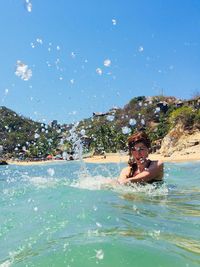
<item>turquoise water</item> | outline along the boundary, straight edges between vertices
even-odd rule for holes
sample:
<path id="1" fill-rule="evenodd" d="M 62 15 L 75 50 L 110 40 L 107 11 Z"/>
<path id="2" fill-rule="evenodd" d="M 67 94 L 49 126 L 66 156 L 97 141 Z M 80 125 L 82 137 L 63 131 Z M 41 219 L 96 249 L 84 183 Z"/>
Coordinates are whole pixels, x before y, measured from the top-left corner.
<path id="1" fill-rule="evenodd" d="M 30 166 L 1 166 L 0 171 L 0 267 L 17 266 L 56 266 L 60 267 L 65 266 L 78 267 L 103 266 L 107 267 L 144 266 L 152 267 L 159 266 L 200 266 L 200 162 L 184 163 L 165 163 L 165 183 L 160 186 L 149 185 L 131 188 L 121 186 L 114 189 L 105 187 L 105 179 L 116 177 L 124 164 L 85 164 L 78 162 L 66 162 L 62 163 Z"/>

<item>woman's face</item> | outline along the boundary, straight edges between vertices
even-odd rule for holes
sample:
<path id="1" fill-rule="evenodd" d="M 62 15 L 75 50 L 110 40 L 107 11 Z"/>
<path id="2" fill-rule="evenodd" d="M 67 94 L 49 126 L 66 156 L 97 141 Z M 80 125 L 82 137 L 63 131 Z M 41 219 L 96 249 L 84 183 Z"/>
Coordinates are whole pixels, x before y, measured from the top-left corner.
<path id="1" fill-rule="evenodd" d="M 132 154 L 136 161 L 140 161 L 141 163 L 148 157 L 149 151 L 146 145 L 142 142 L 137 142 L 139 143 L 136 143 L 132 149 Z"/>

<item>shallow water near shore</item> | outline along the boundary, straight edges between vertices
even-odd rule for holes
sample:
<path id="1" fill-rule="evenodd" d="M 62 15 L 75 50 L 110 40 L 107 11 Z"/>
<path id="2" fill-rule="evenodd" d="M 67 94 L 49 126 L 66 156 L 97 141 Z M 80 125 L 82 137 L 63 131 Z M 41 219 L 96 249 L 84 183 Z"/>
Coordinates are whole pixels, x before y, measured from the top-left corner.
<path id="1" fill-rule="evenodd" d="M 165 163 L 165 183 L 161 185 L 154 185 L 111 188 L 105 185 L 106 179 L 117 177 L 121 168 L 126 164 L 85 164 L 81 162 L 70 162 L 33 166 L 1 166 L 0 171 L 0 253 L 0 267 L 17 266 L 88 266 L 113 266 L 117 267 L 128 266 L 200 266 L 200 242 L 200 162 L 196 162 L 174 163 Z"/>

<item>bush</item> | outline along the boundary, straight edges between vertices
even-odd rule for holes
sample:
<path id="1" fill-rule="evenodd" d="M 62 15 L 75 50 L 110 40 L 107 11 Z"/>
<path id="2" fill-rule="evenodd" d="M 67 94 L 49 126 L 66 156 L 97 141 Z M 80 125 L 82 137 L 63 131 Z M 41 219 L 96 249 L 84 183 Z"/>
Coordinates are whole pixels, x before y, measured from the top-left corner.
<path id="1" fill-rule="evenodd" d="M 193 126 L 195 118 L 195 112 L 192 108 L 187 106 L 183 106 L 171 112 L 171 114 L 169 116 L 169 122 L 172 129 L 177 123 L 182 123 L 185 127 L 186 128 Z"/>
<path id="2" fill-rule="evenodd" d="M 196 125 L 200 125 L 200 110 L 198 110 L 195 114 L 194 122 Z"/>

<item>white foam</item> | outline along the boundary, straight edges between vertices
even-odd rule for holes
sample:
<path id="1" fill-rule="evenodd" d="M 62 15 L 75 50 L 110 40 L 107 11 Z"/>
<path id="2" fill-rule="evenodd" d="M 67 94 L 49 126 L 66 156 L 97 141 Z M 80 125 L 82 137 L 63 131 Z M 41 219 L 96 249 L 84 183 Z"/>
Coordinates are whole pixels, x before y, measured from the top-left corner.
<path id="1" fill-rule="evenodd" d="M 108 184 L 108 179 L 109 181 L 111 180 L 102 176 L 88 176 L 88 175 L 84 177 L 81 177 L 77 180 L 73 181 L 71 185 L 73 187 L 84 189 L 93 190 L 102 190 L 100 189 L 105 188 L 106 184 Z"/>
<path id="2" fill-rule="evenodd" d="M 70 186 L 82 189 L 95 190 L 107 189 L 111 189 L 118 193 L 144 193 L 145 195 L 156 196 L 163 196 L 168 195 L 169 190 L 166 184 L 159 185 L 155 184 L 147 184 L 143 185 L 139 184 L 132 184 L 129 186 L 125 185 L 115 184 L 116 178 L 100 176 L 100 175 L 95 176 L 91 176 L 88 172 L 84 174 L 79 174 L 78 179 L 73 181 Z"/>
<path id="3" fill-rule="evenodd" d="M 51 187 L 55 186 L 57 183 L 57 179 L 49 177 L 48 178 L 39 176 L 37 177 L 30 177 L 29 176 L 28 181 L 31 183 L 35 186 L 40 188 Z"/>
<path id="4" fill-rule="evenodd" d="M 0 264 L 0 267 L 10 267 L 11 266 L 13 262 L 10 260 L 6 260 L 6 261 Z"/>
<path id="5" fill-rule="evenodd" d="M 155 184 L 147 184 L 143 185 L 135 183 L 136 184 L 131 184 L 130 186 L 122 185 L 116 185 L 118 186 L 114 187 L 114 191 L 121 193 L 144 193 L 145 195 L 156 196 L 163 196 L 168 195 L 169 190 L 166 184 L 163 184 L 159 186 Z"/>

